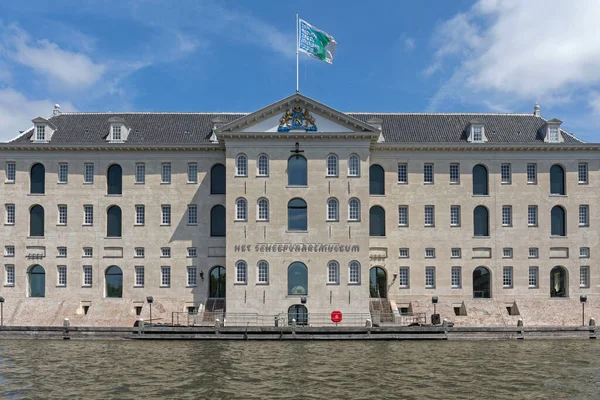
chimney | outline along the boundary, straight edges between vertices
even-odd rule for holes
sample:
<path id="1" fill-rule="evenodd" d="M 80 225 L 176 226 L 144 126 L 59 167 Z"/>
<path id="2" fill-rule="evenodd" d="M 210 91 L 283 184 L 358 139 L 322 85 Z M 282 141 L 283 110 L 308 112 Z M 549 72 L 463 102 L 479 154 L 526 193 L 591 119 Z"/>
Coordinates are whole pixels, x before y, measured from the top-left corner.
<path id="1" fill-rule="evenodd" d="M 60 105 L 59 104 L 55 104 L 54 107 L 53 112 L 53 116 L 57 116 L 61 114 L 60 107 Z"/>
<path id="2" fill-rule="evenodd" d="M 534 107 L 534 111 L 533 115 L 537 117 L 540 117 L 541 116 L 539 104 L 538 105 L 537 101 Z"/>

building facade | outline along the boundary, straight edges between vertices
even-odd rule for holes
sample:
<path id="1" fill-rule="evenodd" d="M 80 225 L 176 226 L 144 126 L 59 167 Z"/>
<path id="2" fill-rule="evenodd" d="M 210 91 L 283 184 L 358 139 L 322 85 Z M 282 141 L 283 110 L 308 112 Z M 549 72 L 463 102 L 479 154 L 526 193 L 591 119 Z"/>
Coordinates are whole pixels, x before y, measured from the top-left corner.
<path id="1" fill-rule="evenodd" d="M 541 118 L 537 105 L 533 114 L 442 114 L 342 113 L 298 93 L 250 114 L 204 113 L 62 113 L 56 106 L 52 117 L 33 119 L 34 127 L 0 147 L 1 202 L 4 207 L 2 288 L 8 321 L 15 324 L 54 324 L 65 318 L 80 324 L 128 324 L 148 315 L 147 296 L 153 296 L 157 322 L 170 322 L 175 313 L 221 309 L 228 315 L 286 315 L 302 320 L 304 314 L 325 314 L 337 309 L 346 315 L 369 315 L 374 299 L 384 299 L 392 313 L 430 312 L 431 296 L 438 296 L 441 316 L 473 324 L 505 323 L 506 318 L 489 314 L 521 315 L 539 324 L 562 312 L 567 321 L 582 294 L 592 297 L 599 292 L 600 276 L 594 265 L 598 240 L 597 185 L 600 180 L 599 145 L 584 143 L 561 128 L 561 121 Z"/>

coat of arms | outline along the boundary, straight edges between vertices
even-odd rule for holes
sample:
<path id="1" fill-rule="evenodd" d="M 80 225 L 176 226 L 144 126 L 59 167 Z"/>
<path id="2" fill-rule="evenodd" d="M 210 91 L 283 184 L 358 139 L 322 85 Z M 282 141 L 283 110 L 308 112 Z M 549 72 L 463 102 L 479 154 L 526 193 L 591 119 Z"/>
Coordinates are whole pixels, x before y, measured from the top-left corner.
<path id="1" fill-rule="evenodd" d="M 286 109 L 284 116 L 280 119 L 280 123 L 278 129 L 279 132 L 288 132 L 292 130 L 303 130 L 307 132 L 312 131 L 317 131 L 314 118 L 307 109 L 303 109 L 297 106 L 290 109 Z"/>

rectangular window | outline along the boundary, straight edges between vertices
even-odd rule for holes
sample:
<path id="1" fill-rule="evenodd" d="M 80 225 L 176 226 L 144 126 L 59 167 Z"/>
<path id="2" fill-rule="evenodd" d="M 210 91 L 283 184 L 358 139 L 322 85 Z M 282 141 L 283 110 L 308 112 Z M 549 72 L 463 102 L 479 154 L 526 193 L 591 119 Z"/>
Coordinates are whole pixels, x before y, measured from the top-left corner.
<path id="1" fill-rule="evenodd" d="M 15 269 L 14 265 L 10 264 L 6 264 L 8 265 L 5 265 L 5 286 L 14 286 L 15 284 Z"/>
<path id="2" fill-rule="evenodd" d="M 121 130 L 121 126 L 114 125 L 116 126 L 112 126 L 112 140 L 114 141 L 118 141 L 122 140 Z"/>
<path id="3" fill-rule="evenodd" d="M 169 205 L 162 205 L 161 208 L 161 225 L 170 225 L 171 223 L 171 206 Z"/>
<path id="4" fill-rule="evenodd" d="M 166 287 L 170 286 L 171 282 L 171 267 L 169 266 L 161 266 L 161 286 Z"/>
<path id="5" fill-rule="evenodd" d="M 451 258 L 461 258 L 461 248 L 452 248 L 451 251 Z"/>
<path id="6" fill-rule="evenodd" d="M 502 226 L 512 226 L 512 206 L 502 206 Z"/>
<path id="7" fill-rule="evenodd" d="M 58 183 L 68 183 L 68 164 L 66 163 L 59 163 L 58 178 Z"/>
<path id="8" fill-rule="evenodd" d="M 434 165 L 430 163 L 428 163 L 424 165 L 424 183 L 429 184 L 433 184 L 434 182 Z"/>
<path id="9" fill-rule="evenodd" d="M 12 245 L 8 245 L 6 246 L 5 247 L 5 251 L 4 253 L 5 257 L 14 257 L 15 255 L 15 247 Z"/>
<path id="10" fill-rule="evenodd" d="M 198 222 L 197 205 L 188 205 L 188 224 L 191 225 L 197 225 Z"/>
<path id="11" fill-rule="evenodd" d="M 474 143 L 475 142 L 479 143 L 483 142 L 483 127 L 479 125 L 480 126 L 475 125 L 474 127 L 473 125 L 473 135 L 472 139 Z"/>
<path id="12" fill-rule="evenodd" d="M 145 205 L 136 205 L 135 208 L 135 225 L 144 225 L 145 223 Z"/>
<path id="13" fill-rule="evenodd" d="M 135 175 L 135 183 L 140 184 L 144 184 L 145 182 L 145 164 L 143 163 L 138 163 L 136 164 Z"/>
<path id="14" fill-rule="evenodd" d="M 91 247 L 84 247 L 83 250 L 83 257 L 85 258 L 89 258 L 93 257 L 93 248 Z"/>
<path id="15" fill-rule="evenodd" d="M 197 248 L 195 247 L 190 247 L 186 249 L 188 253 L 187 257 L 192 258 L 197 257 Z"/>
<path id="16" fill-rule="evenodd" d="M 535 205 L 529 205 L 528 208 L 528 226 L 532 227 L 533 226 L 537 226 L 538 224 L 538 207 Z"/>
<path id="17" fill-rule="evenodd" d="M 67 247 L 57 247 L 57 257 L 62 258 L 68 257 L 67 256 Z"/>
<path id="18" fill-rule="evenodd" d="M 6 224 L 9 225 L 14 225 L 15 223 L 15 205 L 13 204 L 7 204 L 5 205 L 6 213 Z"/>
<path id="19" fill-rule="evenodd" d="M 579 184 L 587 184 L 588 182 L 588 164 L 586 163 L 579 163 L 578 166 L 578 180 Z"/>
<path id="20" fill-rule="evenodd" d="M 590 267 L 588 266 L 581 266 L 580 269 L 580 287 L 583 288 L 589 288 L 590 286 Z"/>
<path id="21" fill-rule="evenodd" d="M 450 183 L 453 184 L 459 184 L 460 182 L 460 174 L 459 169 L 460 165 L 457 163 L 452 163 L 451 162 L 449 171 L 450 177 Z"/>
<path id="22" fill-rule="evenodd" d="M 193 266 L 188 266 L 187 269 L 187 286 L 197 286 L 197 267 Z"/>
<path id="23" fill-rule="evenodd" d="M 589 226 L 589 206 L 587 205 L 580 205 L 579 208 L 579 226 L 585 227 Z"/>
<path id="24" fill-rule="evenodd" d="M 502 163 L 501 166 L 501 183 L 504 184 L 511 184 L 512 180 L 511 173 L 511 164 L 507 163 Z"/>
<path id="25" fill-rule="evenodd" d="M 161 183 L 166 184 L 170 184 L 171 182 L 171 164 L 169 163 L 163 163 L 161 166 Z"/>
<path id="26" fill-rule="evenodd" d="M 398 225 L 401 226 L 408 226 L 409 220 L 408 210 L 408 206 L 403 205 L 398 207 L 398 216 L 399 214 L 398 221 Z"/>
<path id="27" fill-rule="evenodd" d="M 409 183 L 408 182 L 407 168 L 407 164 L 403 163 L 399 163 L 401 164 L 398 164 L 398 183 L 405 184 Z"/>
<path id="28" fill-rule="evenodd" d="M 456 227 L 461 225 L 461 217 L 460 206 L 458 205 L 451 205 L 450 214 L 450 220 L 451 226 Z"/>
<path id="29" fill-rule="evenodd" d="M 6 182 L 14 183 L 16 179 L 16 163 L 14 162 L 7 162 L 6 165 Z"/>
<path id="30" fill-rule="evenodd" d="M 430 205 L 424 207 L 424 226 L 428 227 L 432 227 L 435 226 L 434 208 L 435 207 Z"/>
<path id="31" fill-rule="evenodd" d="M 435 267 L 431 266 L 427 266 L 425 270 L 425 287 L 428 288 L 435 288 L 436 283 L 435 280 Z"/>
<path id="32" fill-rule="evenodd" d="M 36 128 L 36 140 L 39 141 L 44 141 L 46 140 L 45 135 L 45 125 L 37 125 Z"/>
<path id="33" fill-rule="evenodd" d="M 589 258 L 590 256 L 590 248 L 588 247 L 580 247 L 579 257 L 582 258 Z"/>
<path id="34" fill-rule="evenodd" d="M 537 288 L 538 286 L 538 277 L 539 271 L 538 267 L 534 266 L 530 266 L 529 268 L 528 283 L 529 288 Z"/>
<path id="35" fill-rule="evenodd" d="M 84 225 L 93 225 L 93 206 L 91 205 L 84 205 Z"/>
<path id="36" fill-rule="evenodd" d="M 513 248 L 509 247 L 505 247 L 504 249 L 503 247 L 503 258 L 513 258 Z"/>
<path id="37" fill-rule="evenodd" d="M 93 278 L 92 271 L 92 266 L 83 266 L 83 286 L 89 287 L 92 286 L 92 276 Z"/>
<path id="38" fill-rule="evenodd" d="M 509 266 L 505 266 L 504 268 L 503 266 L 503 287 L 506 288 L 512 288 L 513 284 L 513 268 Z"/>
<path id="39" fill-rule="evenodd" d="M 454 288 L 460 288 L 461 286 L 461 267 L 457 266 L 453 266 L 451 269 L 451 287 Z"/>
<path id="40" fill-rule="evenodd" d="M 435 258 L 435 248 L 426 248 L 425 251 L 425 258 Z"/>
<path id="41" fill-rule="evenodd" d="M 399 270 L 399 274 L 398 278 L 399 282 L 399 287 L 402 288 L 406 288 L 410 287 L 410 282 L 409 267 L 400 267 Z"/>
<path id="42" fill-rule="evenodd" d="M 138 287 L 143 287 L 145 283 L 145 270 L 144 266 L 135 266 L 135 286 Z"/>
<path id="43" fill-rule="evenodd" d="M 172 257 L 171 256 L 171 248 L 169 247 L 162 247 L 161 250 L 161 257 L 166 258 Z"/>
<path id="44" fill-rule="evenodd" d="M 136 258 L 144 258 L 145 256 L 145 248 L 143 247 L 136 247 L 134 251 L 135 257 Z"/>
<path id="45" fill-rule="evenodd" d="M 409 249 L 407 248 L 400 248 L 399 251 L 399 257 L 402 258 L 409 258 Z"/>
<path id="46" fill-rule="evenodd" d="M 67 266 L 63 265 L 59 265 L 58 267 L 57 265 L 58 277 L 57 286 L 65 287 L 67 284 Z"/>
<path id="47" fill-rule="evenodd" d="M 94 182 L 94 164 L 92 163 L 85 163 L 84 166 L 84 184 L 93 184 Z"/>
<path id="48" fill-rule="evenodd" d="M 537 164 L 533 163 L 528 163 L 527 166 L 527 183 L 530 184 L 536 184 L 537 182 Z"/>
<path id="49" fill-rule="evenodd" d="M 549 138 L 548 142 L 553 143 L 558 143 L 559 141 L 559 130 L 558 126 L 549 126 L 548 128 L 548 132 Z"/>
<path id="50" fill-rule="evenodd" d="M 539 249 L 536 247 L 532 247 L 528 249 L 528 258 L 533 259 L 537 259 L 539 256 Z"/>
<path id="51" fill-rule="evenodd" d="M 197 183 L 198 181 L 198 164 L 196 163 L 188 163 L 188 183 Z"/>
<path id="52" fill-rule="evenodd" d="M 67 225 L 67 205 L 58 205 L 58 225 Z"/>

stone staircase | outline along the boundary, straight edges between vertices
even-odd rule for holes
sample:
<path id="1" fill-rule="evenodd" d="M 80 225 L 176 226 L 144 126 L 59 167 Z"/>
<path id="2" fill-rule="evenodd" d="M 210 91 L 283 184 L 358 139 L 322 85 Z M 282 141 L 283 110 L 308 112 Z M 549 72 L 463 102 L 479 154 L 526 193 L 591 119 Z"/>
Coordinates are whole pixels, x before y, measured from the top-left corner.
<path id="1" fill-rule="evenodd" d="M 370 300 L 369 307 L 372 321 L 375 323 L 379 322 L 382 323 L 394 323 L 394 315 L 390 303 L 387 298 L 371 298 Z"/>
<path id="2" fill-rule="evenodd" d="M 204 322 L 214 322 L 218 315 L 222 315 L 221 316 L 225 314 L 225 298 L 208 298 L 205 303 L 205 307 L 202 320 Z M 219 318 L 222 323 L 223 318 Z"/>

